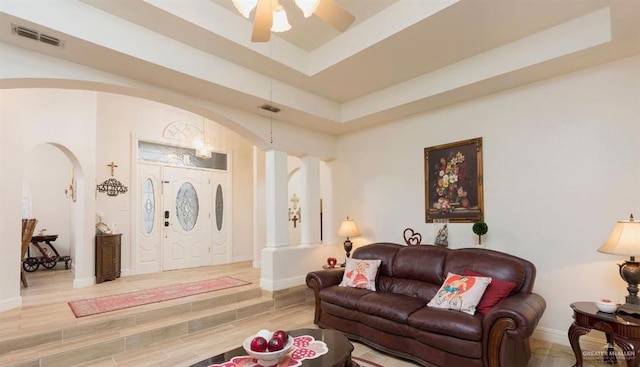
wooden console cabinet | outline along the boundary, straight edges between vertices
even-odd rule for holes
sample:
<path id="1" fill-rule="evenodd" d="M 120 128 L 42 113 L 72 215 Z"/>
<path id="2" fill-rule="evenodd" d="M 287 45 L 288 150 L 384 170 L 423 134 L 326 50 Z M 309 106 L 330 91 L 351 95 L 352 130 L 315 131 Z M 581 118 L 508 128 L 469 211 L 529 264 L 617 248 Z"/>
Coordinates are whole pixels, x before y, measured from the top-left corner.
<path id="1" fill-rule="evenodd" d="M 101 283 L 107 280 L 114 280 L 120 277 L 121 271 L 121 234 L 98 234 L 96 237 L 95 267 L 96 273 L 96 283 Z"/>

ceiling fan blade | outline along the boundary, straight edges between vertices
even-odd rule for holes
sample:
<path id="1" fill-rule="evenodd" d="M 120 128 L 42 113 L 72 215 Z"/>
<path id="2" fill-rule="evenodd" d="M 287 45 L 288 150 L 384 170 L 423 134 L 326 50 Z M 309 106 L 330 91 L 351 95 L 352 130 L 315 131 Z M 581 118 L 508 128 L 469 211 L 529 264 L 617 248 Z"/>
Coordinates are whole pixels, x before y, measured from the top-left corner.
<path id="1" fill-rule="evenodd" d="M 346 30 L 355 20 L 355 17 L 339 5 L 333 0 L 321 0 L 314 14 L 341 32 Z"/>
<path id="2" fill-rule="evenodd" d="M 272 25 L 273 21 L 272 14 L 272 0 L 258 0 L 255 16 L 251 40 L 254 42 L 268 42 L 270 38 Z"/>

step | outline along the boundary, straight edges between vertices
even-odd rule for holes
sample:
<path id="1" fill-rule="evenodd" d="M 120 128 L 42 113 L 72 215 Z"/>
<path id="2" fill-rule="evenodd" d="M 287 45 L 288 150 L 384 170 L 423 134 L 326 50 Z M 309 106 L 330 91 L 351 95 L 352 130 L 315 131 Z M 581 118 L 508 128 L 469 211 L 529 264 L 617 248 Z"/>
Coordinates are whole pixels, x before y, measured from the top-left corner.
<path id="1" fill-rule="evenodd" d="M 83 326 L 84 334 L 76 332 L 71 333 L 71 337 L 45 343 L 15 349 L 0 356 L 0 366 L 14 366 L 67 367 L 125 352 L 135 351 L 157 343 L 185 336 L 258 314 L 273 310 L 275 301 L 268 297 L 260 296 L 188 312 L 169 313 L 166 308 L 152 311 L 142 312 L 139 317 L 143 322 L 123 326 L 100 329 L 100 323 Z M 158 316 L 153 320 L 152 315 Z"/>
<path id="2" fill-rule="evenodd" d="M 155 347 L 160 343 L 175 343 L 181 339 L 187 339 L 221 326 L 233 323 L 278 309 L 303 304 L 310 299 L 309 290 L 305 285 L 275 292 L 266 292 L 255 286 L 248 285 L 229 290 L 223 295 L 221 291 L 193 296 L 79 319 L 93 318 L 78 325 L 0 341 L 0 345 L 10 349 L 0 356 L 0 366 L 25 367 L 47 367 L 85 365 L 91 361 L 104 359 L 111 361 L 103 366 L 113 366 L 112 356 L 125 355 L 135 359 L 139 355 L 146 355 L 140 351 Z M 178 344 L 178 359 L 183 358 Z M 51 338 L 50 334 L 61 335 L 55 339 Z"/>
<path id="3" fill-rule="evenodd" d="M 261 314 L 252 316 L 230 323 L 175 339 L 152 345 L 139 351 L 122 353 L 86 364 L 86 367 L 180 367 L 187 367 L 208 358 L 239 347 L 246 337 L 260 329 L 276 330 L 280 329 L 289 330 L 305 328 L 317 328 L 313 323 L 315 305 L 312 301 L 293 304 Z"/>

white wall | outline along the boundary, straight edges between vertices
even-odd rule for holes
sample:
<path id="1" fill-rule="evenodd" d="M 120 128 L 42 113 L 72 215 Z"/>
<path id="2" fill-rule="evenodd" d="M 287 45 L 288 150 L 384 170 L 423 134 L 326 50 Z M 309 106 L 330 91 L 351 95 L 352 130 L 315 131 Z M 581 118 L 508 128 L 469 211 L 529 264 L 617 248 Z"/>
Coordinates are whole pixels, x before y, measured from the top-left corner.
<path id="1" fill-rule="evenodd" d="M 482 241 L 487 248 L 507 252 L 532 261 L 538 269 L 535 290 L 547 300 L 547 309 L 538 329 L 548 339 L 567 343 L 566 331 L 572 321 L 570 303 L 583 300 L 594 300 L 605 296 L 623 300 L 627 287 L 619 277 L 617 264 L 624 258 L 598 253 L 597 249 L 609 235 L 618 219 L 625 219 L 631 212 L 640 213 L 640 160 L 637 147 L 640 140 L 640 56 L 412 117 L 338 138 L 337 159 L 332 164 L 334 176 L 336 227 L 340 219 L 349 214 L 356 221 L 363 236 L 353 239 L 356 246 L 376 241 L 402 242 L 402 231 L 409 226 L 423 234 L 424 242 L 431 242 L 433 226 L 424 222 L 424 175 L 423 148 L 483 136 L 485 219 L 490 229 Z M 472 246 L 477 240 L 469 224 L 449 224 L 449 248 Z"/>
<path id="2" fill-rule="evenodd" d="M 96 94 L 92 92 L 81 92 L 43 89 L 33 90 L 17 90 L 0 91 L 2 104 L 0 119 L 1 139 L 0 150 L 2 178 L 0 196 L 3 208 L 2 227 L 0 227 L 0 236 L 5 239 L 1 246 L 4 255 L 0 261 L 4 281 L 0 291 L 0 310 L 14 307 L 20 303 L 19 262 L 14 260 L 20 258 L 20 230 L 22 187 L 23 177 L 29 154 L 33 149 L 44 144 L 54 145 L 64 153 L 73 165 L 76 173 L 78 192 L 77 202 L 72 204 L 71 226 L 75 229 L 69 236 L 69 246 L 75 274 L 74 286 L 79 287 L 94 284 L 93 250 L 94 226 L 93 220 L 85 220 L 84 213 L 93 213 L 95 209 L 94 200 L 96 123 L 95 118 Z M 64 175 L 69 179 L 69 170 L 65 169 Z M 64 215 L 68 215 L 68 211 L 64 209 Z"/>

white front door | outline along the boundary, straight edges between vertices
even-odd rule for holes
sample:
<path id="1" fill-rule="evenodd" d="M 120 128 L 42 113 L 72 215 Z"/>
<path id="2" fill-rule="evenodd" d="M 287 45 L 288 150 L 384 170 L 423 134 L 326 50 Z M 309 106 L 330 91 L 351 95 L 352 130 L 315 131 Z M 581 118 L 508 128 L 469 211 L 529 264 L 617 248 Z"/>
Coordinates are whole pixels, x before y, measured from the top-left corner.
<path id="1" fill-rule="evenodd" d="M 212 254 L 212 265 L 230 263 L 230 252 L 228 248 L 231 241 L 231 227 L 230 222 L 231 214 L 230 195 L 229 174 L 225 171 L 212 171 L 213 212 Z"/>
<path id="2" fill-rule="evenodd" d="M 136 251 L 135 255 L 136 263 L 136 268 L 135 273 L 140 274 L 158 272 L 162 270 L 161 257 L 161 246 L 164 226 L 164 221 L 161 216 L 162 202 L 162 193 L 161 166 L 145 164 L 138 164 L 138 196 L 140 199 L 138 208 L 140 215 L 137 216 L 137 226 L 138 230 Z"/>
<path id="3" fill-rule="evenodd" d="M 164 204 L 162 218 L 164 222 L 163 257 L 163 270 L 179 269 L 209 265 L 211 261 L 209 241 L 211 237 L 211 186 L 208 171 L 202 170 L 172 167 L 164 167 L 163 172 Z"/>

